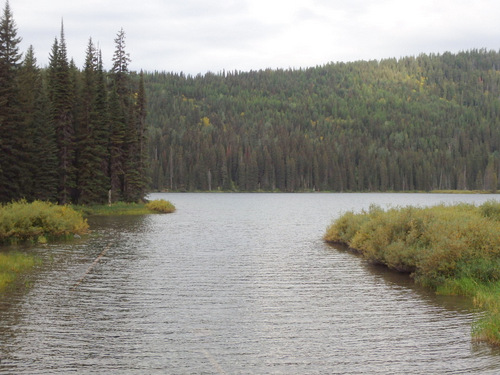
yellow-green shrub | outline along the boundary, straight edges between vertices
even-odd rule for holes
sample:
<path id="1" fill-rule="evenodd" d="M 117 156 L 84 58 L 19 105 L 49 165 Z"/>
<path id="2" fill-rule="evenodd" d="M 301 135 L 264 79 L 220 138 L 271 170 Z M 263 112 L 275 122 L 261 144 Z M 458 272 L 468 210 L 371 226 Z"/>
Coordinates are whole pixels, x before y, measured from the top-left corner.
<path id="1" fill-rule="evenodd" d="M 427 208 L 416 208 L 410 207 L 393 209 L 385 211 L 371 209 L 356 215 L 350 212 L 342 216 L 328 228 L 324 238 L 328 242 L 341 242 L 358 250 L 367 260 L 384 264 L 393 269 L 411 272 L 416 281 L 435 290 L 440 293 L 473 296 L 478 305 L 487 309 L 488 314 L 476 327 L 477 337 L 500 345 L 500 311 L 500 203 L 491 201 L 478 207 L 467 204 L 460 204 L 452 206 L 441 205 Z"/>
<path id="2" fill-rule="evenodd" d="M 500 221 L 500 202 L 499 202 L 491 200 L 486 202 L 480 206 L 480 211 L 483 216 L 499 221 Z"/>
<path id="3" fill-rule="evenodd" d="M 424 284 L 435 287 L 449 277 L 472 277 L 481 281 L 496 280 L 500 275 L 495 271 L 500 254 L 500 223 L 493 215 L 484 216 L 484 205 L 479 207 L 471 205 L 461 204 L 453 206 L 440 205 L 428 208 L 418 208 L 410 207 L 391 209 L 387 211 L 376 210 L 364 211 L 356 215 L 350 212 L 342 216 L 328 228 L 324 238 L 329 242 L 342 242 L 358 250 L 369 260 L 387 265 L 391 268 L 414 271 L 417 279 Z"/>
<path id="4" fill-rule="evenodd" d="M 87 232 L 88 228 L 87 222 L 83 219 L 81 214 L 77 212 L 68 206 L 60 206 L 47 202 L 37 201 L 30 203 L 23 200 L 7 204 L 0 207 L 0 243 L 14 243 L 26 241 L 37 241 L 39 237 L 42 242 L 48 238 L 59 238 L 74 234 L 83 234 Z"/>
<path id="5" fill-rule="evenodd" d="M 161 199 L 159 200 L 155 200 L 151 201 L 146 204 L 146 208 L 150 210 L 162 213 L 171 213 L 175 211 L 175 206 L 169 201 L 163 200 L 165 199 Z"/>

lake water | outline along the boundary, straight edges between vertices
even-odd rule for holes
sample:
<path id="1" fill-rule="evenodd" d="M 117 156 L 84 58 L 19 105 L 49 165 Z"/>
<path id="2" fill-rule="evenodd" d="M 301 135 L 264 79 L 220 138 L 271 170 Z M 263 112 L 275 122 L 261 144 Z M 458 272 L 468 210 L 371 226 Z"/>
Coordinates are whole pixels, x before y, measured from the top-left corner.
<path id="1" fill-rule="evenodd" d="M 408 277 L 368 264 L 357 256 L 324 243 L 321 237 L 332 220 L 347 210 L 359 211 L 374 203 L 383 207 L 462 202 L 480 203 L 499 196 L 476 195 L 381 194 L 152 194 L 151 198 L 169 199 L 178 207 L 175 214 L 132 217 L 93 218 L 90 222 L 94 234 L 77 242 L 33 248 L 45 261 L 39 272 L 29 278 L 32 287 L 0 296 L 0 374 L 65 374 L 69 373 L 172 374 L 500 374 L 500 350 L 471 340 L 471 323 L 481 314 L 465 298 L 437 296 L 414 285 Z"/>

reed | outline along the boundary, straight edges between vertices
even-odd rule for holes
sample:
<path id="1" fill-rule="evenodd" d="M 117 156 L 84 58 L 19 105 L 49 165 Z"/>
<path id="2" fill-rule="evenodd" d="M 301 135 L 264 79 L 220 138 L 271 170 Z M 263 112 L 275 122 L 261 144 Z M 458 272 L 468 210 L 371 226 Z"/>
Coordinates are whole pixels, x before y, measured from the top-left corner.
<path id="1" fill-rule="evenodd" d="M 500 295 L 492 286 L 500 283 L 500 202 L 489 201 L 479 207 L 467 204 L 460 204 L 451 206 L 441 205 L 425 208 L 408 207 L 385 210 L 375 206 L 358 214 L 348 212 L 329 226 L 324 237 L 327 242 L 337 242 L 345 244 L 361 253 L 369 261 L 386 265 L 390 268 L 409 273 L 417 282 L 442 294 L 458 294 L 472 297 L 476 304 L 487 311 L 486 317 L 476 325 L 474 332 L 475 337 L 500 345 L 500 318 L 498 310 Z"/>

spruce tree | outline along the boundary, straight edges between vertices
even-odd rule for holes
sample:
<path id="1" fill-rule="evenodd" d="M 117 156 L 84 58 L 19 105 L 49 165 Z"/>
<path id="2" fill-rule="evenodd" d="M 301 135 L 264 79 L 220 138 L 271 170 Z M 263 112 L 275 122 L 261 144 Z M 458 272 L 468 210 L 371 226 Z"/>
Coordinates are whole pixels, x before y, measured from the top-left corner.
<path id="1" fill-rule="evenodd" d="M 20 124 L 22 120 L 18 88 L 18 78 L 21 56 L 18 45 L 22 39 L 17 36 L 17 30 L 10 7 L 8 0 L 0 20 L 0 203 L 20 198 L 24 193 L 21 179 L 26 177 L 28 160 L 27 159 L 26 137 L 25 130 Z"/>
<path id="2" fill-rule="evenodd" d="M 137 201 L 143 198 L 145 187 L 145 172 L 142 166 L 142 146 L 140 140 L 144 137 L 143 126 L 145 119 L 145 96 L 143 87 L 140 98 L 132 93 L 130 74 L 128 68 L 130 60 L 129 54 L 125 50 L 125 34 L 122 28 L 115 39 L 115 50 L 113 58 L 113 64 L 111 72 L 112 86 L 110 114 L 111 118 L 111 161 L 110 170 L 113 195 L 130 202 Z M 135 113 L 141 111 L 139 115 Z"/>
<path id="3" fill-rule="evenodd" d="M 54 42 L 49 63 L 49 94 L 52 110 L 52 119 L 56 133 L 59 166 L 58 167 L 59 175 L 58 198 L 58 203 L 63 204 L 70 203 L 75 187 L 75 178 L 74 157 L 75 153 L 74 134 L 73 111 L 73 91 L 71 86 L 70 69 L 67 57 L 67 53 L 63 25 L 61 25 L 61 31 L 60 40 Z"/>
<path id="4" fill-rule="evenodd" d="M 110 159 L 109 163 L 110 185 L 113 202 L 123 199 L 125 171 L 125 140 L 126 134 L 125 119 L 116 89 L 112 88 L 110 93 L 109 104 L 109 113 L 110 135 L 109 147 Z"/>
<path id="5" fill-rule="evenodd" d="M 140 194 L 144 197 L 148 183 L 147 174 L 149 166 L 147 152 L 147 101 L 144 83 L 144 74 L 141 69 L 136 105 L 137 126 L 138 130 L 139 154 L 140 159 L 139 168 L 142 181 Z"/>
<path id="6" fill-rule="evenodd" d="M 142 199 L 145 195 L 147 180 L 146 182 L 147 159 L 146 136 L 146 118 L 147 114 L 146 109 L 146 101 L 143 72 L 141 71 L 139 78 L 139 85 L 137 93 L 134 96 L 135 101 L 133 109 L 133 121 L 135 122 L 128 127 L 129 131 L 128 152 L 129 156 L 127 162 L 127 186 L 126 199 L 130 201 L 137 201 Z"/>
<path id="7" fill-rule="evenodd" d="M 21 103 L 23 110 L 23 119 L 22 126 L 29 131 L 27 135 L 29 143 L 28 149 L 29 159 L 29 181 L 26 181 L 25 198 L 30 199 L 56 201 L 57 195 L 57 152 L 54 128 L 50 119 L 50 107 L 45 87 L 43 83 L 41 70 L 37 67 L 32 45 L 26 53 L 19 75 L 19 84 Z"/>
<path id="8" fill-rule="evenodd" d="M 106 106 L 104 92 L 102 65 L 98 53 L 90 38 L 87 50 L 85 66 L 83 73 L 83 83 L 81 99 L 82 104 L 79 147 L 80 151 L 78 162 L 78 176 L 79 203 L 105 203 L 108 196 L 109 182 L 106 173 L 106 168 L 108 157 L 108 137 L 106 117 Z"/>
<path id="9" fill-rule="evenodd" d="M 98 202 L 102 199 L 108 200 L 108 192 L 111 188 L 109 170 L 110 154 L 109 150 L 110 136 L 109 114 L 105 72 L 104 72 L 101 52 L 99 50 L 98 55 L 96 71 L 96 92 L 93 115 L 90 121 L 93 125 L 95 144 L 94 151 L 99 157 L 99 164 L 95 176 L 96 190 L 100 192 Z"/>

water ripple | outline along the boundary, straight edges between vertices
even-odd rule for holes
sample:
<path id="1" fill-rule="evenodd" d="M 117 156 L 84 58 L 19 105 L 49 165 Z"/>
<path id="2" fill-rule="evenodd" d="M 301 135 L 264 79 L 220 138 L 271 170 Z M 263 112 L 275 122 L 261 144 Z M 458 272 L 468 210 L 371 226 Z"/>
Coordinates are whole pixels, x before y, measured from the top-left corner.
<path id="1" fill-rule="evenodd" d="M 28 293 L 12 293 L 7 301 L 0 301 L 0 374 L 61 374 L 75 371 L 79 373 L 174 374 L 422 374 L 499 373 L 500 353 L 496 350 L 470 341 L 470 325 L 477 314 L 466 300 L 454 297 L 438 297 L 415 286 L 405 277 L 368 264 L 355 255 L 325 245 L 320 238 L 331 217 L 353 205 L 360 209 L 384 199 L 393 203 L 405 195 L 393 197 L 323 194 L 266 194 L 256 195 L 181 194 L 164 196 L 176 204 L 178 211 L 174 215 L 99 219 L 92 225 L 99 230 L 87 241 L 35 249 L 51 263 L 42 269 Z M 86 273 L 106 247 L 106 254 Z M 412 194 L 411 202 L 423 197 Z"/>

